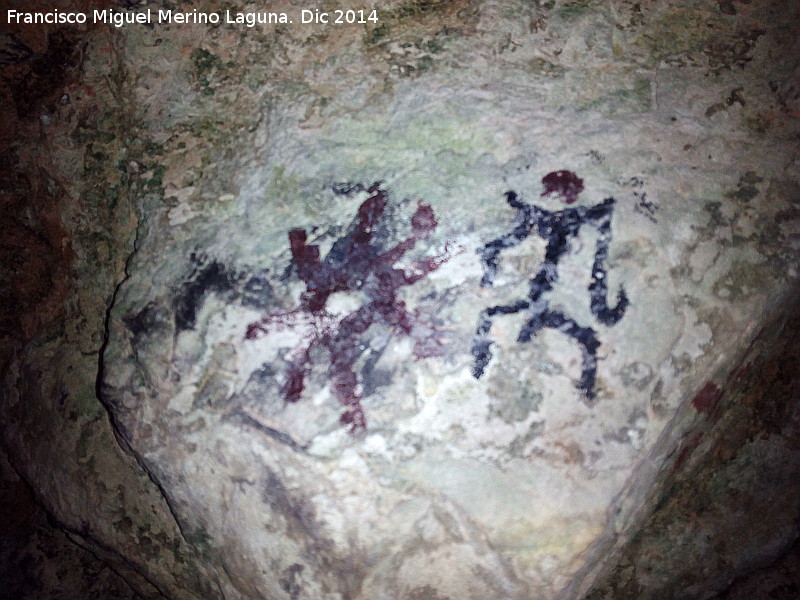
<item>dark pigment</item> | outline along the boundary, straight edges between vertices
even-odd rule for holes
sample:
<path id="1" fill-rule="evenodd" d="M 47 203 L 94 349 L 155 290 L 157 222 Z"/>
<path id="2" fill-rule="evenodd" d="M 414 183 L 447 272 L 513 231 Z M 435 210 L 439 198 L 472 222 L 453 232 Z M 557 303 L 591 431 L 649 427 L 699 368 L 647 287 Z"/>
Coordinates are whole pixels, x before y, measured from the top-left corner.
<path id="1" fill-rule="evenodd" d="M 511 231 L 489 242 L 479 249 L 484 268 L 481 286 L 491 286 L 496 273 L 498 257 L 503 250 L 514 247 L 527 238 L 533 231 L 547 242 L 544 260 L 539 271 L 531 280 L 529 295 L 510 304 L 493 306 L 484 310 L 480 314 L 472 349 L 474 359 L 473 376 L 480 379 L 492 357 L 489 335 L 493 319 L 499 316 L 522 312 L 526 313 L 527 320 L 518 334 L 518 342 L 528 342 L 544 327 L 556 329 L 573 338 L 581 346 L 583 362 L 581 377 L 577 386 L 589 400 L 593 400 L 597 366 L 597 353 L 600 343 L 594 328 L 582 326 L 562 312 L 550 309 L 544 294 L 552 290 L 558 279 L 558 263 L 569 250 L 571 241 L 585 224 L 599 231 L 592 271 L 592 278 L 588 288 L 591 311 L 602 324 L 612 326 L 622 318 L 629 303 L 625 290 L 620 287 L 615 308 L 608 307 L 605 262 L 608 256 L 608 247 L 611 240 L 611 222 L 614 199 L 608 198 L 593 207 L 581 206 L 553 212 L 523 202 L 513 190 L 505 193 L 508 204 L 518 211 Z M 559 171 L 547 174 L 542 181 L 545 187 L 545 195 L 556 192 L 567 203 L 572 203 L 583 188 L 583 181 L 570 171 Z"/>
<path id="2" fill-rule="evenodd" d="M 703 388 L 698 392 L 692 400 L 692 405 L 698 413 L 709 415 L 715 411 L 722 396 L 722 389 L 711 382 L 707 382 Z"/>
<path id="3" fill-rule="evenodd" d="M 571 204 L 576 201 L 580 193 L 584 190 L 583 179 L 579 178 L 575 173 L 567 170 L 559 170 L 546 175 L 542 180 L 545 190 L 541 195 L 544 196 L 554 195 L 562 197 L 566 204 Z"/>
<path id="4" fill-rule="evenodd" d="M 302 294 L 300 307 L 291 311 L 273 314 L 248 325 L 245 338 L 251 340 L 276 328 L 291 326 L 301 322 L 311 323 L 313 330 L 306 344 L 294 350 L 282 389 L 285 400 L 293 403 L 299 401 L 305 388 L 305 379 L 311 367 L 311 352 L 318 347 L 326 349 L 331 357 L 328 374 L 333 392 L 344 408 L 339 420 L 354 433 L 366 429 L 366 419 L 361 403 L 362 394 L 360 377 L 354 366 L 365 349 L 359 338 L 374 324 L 381 323 L 415 340 L 414 353 L 417 358 L 434 356 L 441 353 L 440 334 L 415 311 L 409 311 L 397 296 L 400 288 L 416 283 L 441 266 L 447 258 L 440 256 L 415 261 L 407 271 L 393 266 L 421 240 L 428 237 L 437 225 L 433 209 L 420 201 L 411 219 L 411 236 L 387 250 L 382 250 L 374 235 L 387 205 L 387 192 L 376 183 L 368 187 L 358 185 L 334 190 L 343 194 L 365 191 L 370 195 L 360 206 L 348 233 L 336 241 L 325 258 L 321 259 L 319 246 L 307 243 L 308 235 L 304 229 L 292 229 L 288 235 L 293 264 L 299 277 L 306 284 L 306 291 Z M 326 304 L 332 293 L 357 290 L 365 299 L 359 308 L 337 321 L 326 309 Z"/>
<path id="5" fill-rule="evenodd" d="M 195 328 L 197 315 L 207 295 L 212 292 L 223 293 L 228 293 L 233 297 L 238 276 L 220 262 L 215 261 L 205 264 L 205 258 L 193 253 L 190 257 L 195 266 L 193 273 L 183 284 L 173 300 L 173 306 L 175 317 L 176 332 L 193 329 Z"/>

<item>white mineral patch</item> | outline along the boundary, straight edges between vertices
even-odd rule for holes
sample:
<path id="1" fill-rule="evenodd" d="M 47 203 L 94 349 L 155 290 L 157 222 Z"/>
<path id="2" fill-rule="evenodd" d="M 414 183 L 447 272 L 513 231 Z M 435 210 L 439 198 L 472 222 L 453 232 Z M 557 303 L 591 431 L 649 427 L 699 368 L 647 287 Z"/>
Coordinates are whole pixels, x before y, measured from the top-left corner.
<path id="1" fill-rule="evenodd" d="M 349 314 L 355 311 L 363 305 L 364 299 L 363 295 L 358 292 L 343 292 L 332 293 L 329 297 L 326 304 L 326 310 L 336 317 L 340 319 Z"/>
<path id="2" fill-rule="evenodd" d="M 175 226 L 183 224 L 194 218 L 199 214 L 196 208 L 193 207 L 185 201 L 180 201 L 176 207 L 170 210 L 168 214 L 170 225 Z M 194 193 L 194 189 L 193 188 L 187 191 L 186 189 L 176 192 L 176 197 L 179 192 L 186 192 L 183 196 L 187 197 Z"/>

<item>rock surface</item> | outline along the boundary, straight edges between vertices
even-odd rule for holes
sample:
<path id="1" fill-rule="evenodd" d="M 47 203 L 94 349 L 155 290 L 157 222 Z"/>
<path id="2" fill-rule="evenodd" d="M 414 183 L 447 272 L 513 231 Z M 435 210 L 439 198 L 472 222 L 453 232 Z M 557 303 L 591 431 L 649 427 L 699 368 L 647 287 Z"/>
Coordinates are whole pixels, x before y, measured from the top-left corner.
<path id="1" fill-rule="evenodd" d="M 0 598 L 11 600 L 71 599 L 80 600 L 96 599 L 135 600 L 137 596 L 127 583 L 110 566 L 76 543 L 63 531 L 49 522 L 47 514 L 35 501 L 28 486 L 16 475 L 4 455 L 0 455 L 0 501 L 5 511 L 0 525 Z"/>
<path id="2" fill-rule="evenodd" d="M 783 334 L 780 316 L 797 296 L 800 247 L 797 57 L 800 10 L 779 2 L 415 2 L 376 3 L 378 22 L 361 25 L 167 25 L 96 28 L 74 34 L 85 43 L 53 95 L 68 94 L 67 105 L 38 92 L 32 110 L 23 85 L 11 86 L 16 126 L 50 154 L 37 153 L 24 139 L 8 140 L 4 161 L 34 178 L 8 178 L 9 198 L 36 192 L 42 200 L 32 217 L 16 209 L 51 233 L 13 274 L 23 318 L 7 317 L 2 437 L 11 462 L 58 521 L 120 570 L 140 596 L 153 598 L 474 599 L 579 598 L 619 567 L 631 567 L 627 547 L 683 472 L 695 475 L 737 404 L 729 383 Z M 663 585 L 679 556 L 649 582 L 639 574 L 630 589 L 708 597 L 753 561 L 719 552 L 724 558 L 699 576 Z M 787 479 L 798 464 L 790 426 L 748 448 L 754 468 L 780 454 Z M 797 507 L 785 505 L 783 530 L 764 533 L 762 556 L 772 556 L 796 538 Z M 796 386 L 787 396 L 785 420 L 796 423 Z M 299 2 L 271 2 L 270 10 L 299 14 Z M 722 472 L 748 482 L 745 467 Z"/>

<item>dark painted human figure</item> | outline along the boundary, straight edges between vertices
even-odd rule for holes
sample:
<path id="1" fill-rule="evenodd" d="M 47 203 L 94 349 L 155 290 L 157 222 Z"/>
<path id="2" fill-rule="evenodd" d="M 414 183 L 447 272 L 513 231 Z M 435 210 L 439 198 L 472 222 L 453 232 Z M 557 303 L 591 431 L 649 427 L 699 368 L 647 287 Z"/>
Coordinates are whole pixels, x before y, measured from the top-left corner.
<path id="1" fill-rule="evenodd" d="M 547 241 L 544 260 L 540 269 L 531 280 L 528 296 L 509 304 L 493 306 L 484 310 L 480 314 L 472 349 L 474 360 L 473 375 L 480 379 L 492 357 L 490 333 L 493 320 L 500 316 L 524 312 L 527 318 L 518 335 L 518 342 L 527 342 L 544 328 L 556 329 L 573 338 L 581 347 L 583 362 L 581 377 L 577 386 L 590 401 L 594 398 L 597 367 L 597 353 L 600 343 L 593 328 L 581 325 L 562 312 L 550 309 L 548 300 L 544 297 L 558 280 L 558 263 L 569 250 L 571 241 L 585 225 L 596 228 L 599 233 L 588 291 L 591 311 L 602 324 L 609 326 L 616 324 L 624 314 L 629 302 L 624 289 L 620 286 L 616 307 L 608 307 L 605 263 L 611 238 L 611 222 L 614 199 L 608 198 L 594 206 L 579 206 L 554 212 L 523 202 L 513 190 L 505 193 L 508 204 L 518 211 L 511 231 L 489 242 L 479 249 L 484 268 L 481 286 L 491 286 L 496 273 L 498 257 L 503 251 L 519 244 L 533 232 Z M 560 197 L 568 204 L 574 202 L 583 189 L 583 181 L 570 171 L 557 171 L 548 174 L 542 180 L 545 190 L 542 196 L 553 195 Z"/>
<path id="2" fill-rule="evenodd" d="M 414 262 L 408 272 L 393 266 L 399 259 L 436 228 L 437 222 L 432 208 L 420 202 L 411 219 L 412 235 L 390 249 L 383 251 L 373 238 L 386 206 L 388 193 L 376 183 L 370 187 L 356 186 L 339 192 L 367 191 L 370 195 L 360 206 L 350 232 L 336 241 L 325 258 L 321 260 L 319 246 L 307 244 L 307 231 L 293 228 L 288 235 L 292 259 L 299 277 L 306 285 L 299 308 L 287 313 L 272 314 L 247 326 L 246 339 L 254 339 L 276 327 L 292 325 L 304 315 L 313 323 L 334 322 L 325 309 L 329 297 L 336 292 L 360 291 L 366 299 L 361 306 L 331 326 L 315 326 L 316 331 L 306 346 L 299 351 L 290 363 L 282 390 L 287 402 L 298 402 L 305 387 L 305 379 L 311 367 L 311 350 L 322 345 L 330 355 L 329 377 L 334 394 L 345 409 L 339 420 L 354 432 L 366 429 L 366 419 L 361 403 L 359 375 L 355 372 L 355 365 L 363 351 L 360 338 L 373 323 L 383 323 L 398 333 L 415 338 L 414 353 L 418 358 L 438 354 L 438 333 L 414 311 L 409 311 L 397 296 L 401 287 L 414 284 L 442 265 L 446 258 L 440 257 L 428 258 Z"/>

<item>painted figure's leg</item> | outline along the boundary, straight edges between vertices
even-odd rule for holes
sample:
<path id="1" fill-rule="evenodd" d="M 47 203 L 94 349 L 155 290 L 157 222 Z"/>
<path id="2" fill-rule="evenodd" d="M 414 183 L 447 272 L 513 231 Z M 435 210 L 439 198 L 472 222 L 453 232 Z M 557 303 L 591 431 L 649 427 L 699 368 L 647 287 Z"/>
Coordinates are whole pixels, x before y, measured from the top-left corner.
<path id="1" fill-rule="evenodd" d="M 545 262 L 540 270 L 535 277 L 531 280 L 529 293 L 529 297 L 532 304 L 541 303 L 541 297 L 544 293 L 553 290 L 553 283 L 557 281 L 558 277 L 556 263 Z"/>
<path id="2" fill-rule="evenodd" d="M 355 433 L 366 428 L 366 420 L 358 390 L 358 377 L 352 370 L 336 372 L 332 378 L 332 387 L 337 398 L 345 408 L 344 412 L 340 416 L 340 422 L 345 425 L 349 425 L 351 433 Z"/>
<path id="3" fill-rule="evenodd" d="M 360 431 L 366 430 L 366 419 L 363 409 L 360 404 L 356 404 L 344 411 L 340 417 L 340 423 L 344 425 L 349 425 L 349 431 L 354 434 Z"/>
<path id="4" fill-rule="evenodd" d="M 379 316 L 379 312 L 369 304 L 361 307 L 340 321 L 338 331 L 325 337 L 322 342 L 331 354 L 331 364 L 328 372 L 332 389 L 337 400 L 346 408 L 340 417 L 340 423 L 350 426 L 351 433 L 366 429 L 366 419 L 361 403 L 361 396 L 358 388 L 360 381 L 354 369 L 355 365 L 363 350 L 359 343 L 360 337 Z"/>
<path id="5" fill-rule="evenodd" d="M 530 317 L 522 327 L 518 335 L 517 341 L 521 343 L 528 343 L 536 333 L 546 326 L 544 318 L 548 314 L 548 310 L 549 303 L 540 299 L 531 304 L 529 312 Z"/>
<path id="6" fill-rule="evenodd" d="M 304 387 L 305 376 L 308 370 L 309 357 L 311 345 L 296 358 L 291 362 L 287 370 L 286 379 L 282 388 L 282 393 L 286 402 L 294 403 L 300 400 Z"/>
<path id="7" fill-rule="evenodd" d="M 518 341 L 522 343 L 529 342 L 536 333 L 544 326 L 543 317 L 548 311 L 549 301 L 542 299 L 543 293 L 553 290 L 553 283 L 558 280 L 557 269 L 558 254 L 554 254 L 557 258 L 553 260 L 546 260 L 537 274 L 531 281 L 529 294 L 530 302 L 530 317 L 520 331 Z M 548 246 L 548 251 L 553 244 L 552 239 Z"/>
<path id="8" fill-rule="evenodd" d="M 492 318 L 499 315 L 513 314 L 529 308 L 530 304 L 527 300 L 521 300 L 509 305 L 500 305 L 491 307 L 483 310 L 480 314 L 471 352 L 475 360 L 472 371 L 474 378 L 480 378 L 481 377 L 492 356 L 490 348 L 493 342 L 488 337 L 489 332 L 492 324 Z"/>
<path id="9" fill-rule="evenodd" d="M 574 320 L 568 318 L 560 312 L 549 311 L 541 316 L 543 326 L 556 329 L 575 339 L 581 345 L 583 362 L 581 377 L 578 386 L 590 401 L 595 395 L 594 390 L 597 367 L 597 350 L 600 345 L 595 332 L 592 328 L 579 326 Z"/>

